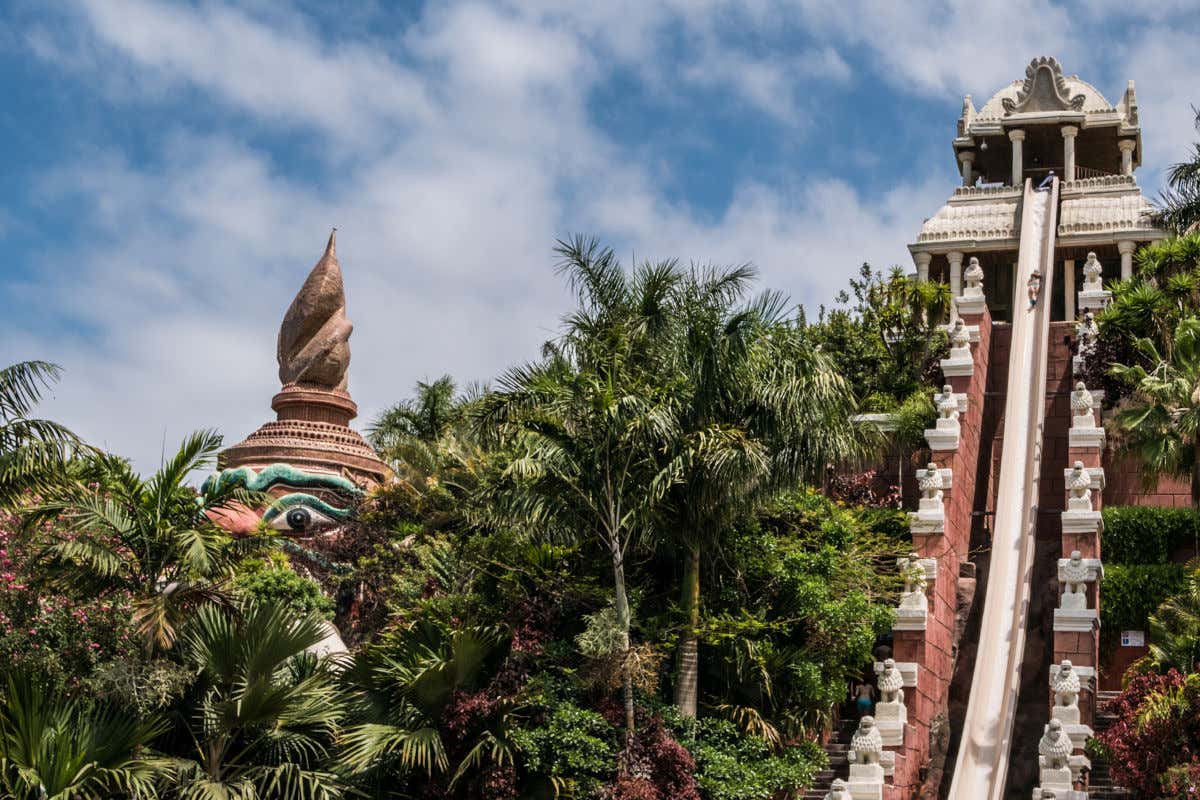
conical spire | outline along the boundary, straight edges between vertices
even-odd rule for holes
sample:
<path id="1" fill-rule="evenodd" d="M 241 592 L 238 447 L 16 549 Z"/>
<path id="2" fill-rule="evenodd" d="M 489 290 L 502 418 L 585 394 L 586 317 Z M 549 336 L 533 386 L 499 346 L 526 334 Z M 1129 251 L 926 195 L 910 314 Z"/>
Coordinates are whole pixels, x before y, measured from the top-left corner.
<path id="1" fill-rule="evenodd" d="M 331 233 L 323 255 L 314 267 L 286 313 L 279 333 L 277 353 L 281 383 L 285 385 L 299 383 L 340 390 L 346 389 L 346 375 L 350 359 L 348 340 L 353 327 L 345 315 L 345 298 L 341 270 L 336 255 L 336 228 Z"/>

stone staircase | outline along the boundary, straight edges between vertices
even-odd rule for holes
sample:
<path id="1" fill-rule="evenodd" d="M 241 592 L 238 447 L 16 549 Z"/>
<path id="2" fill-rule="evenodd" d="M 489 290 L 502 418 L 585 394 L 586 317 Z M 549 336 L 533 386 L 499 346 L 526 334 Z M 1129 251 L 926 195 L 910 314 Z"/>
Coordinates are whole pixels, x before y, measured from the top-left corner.
<path id="1" fill-rule="evenodd" d="M 1093 768 L 1090 774 L 1088 800 L 1131 800 L 1132 794 L 1124 789 L 1113 785 L 1108 764 L 1098 761 L 1093 763 Z M 1107 705 L 1120 693 L 1113 691 L 1101 691 L 1096 693 L 1096 705 L 1097 711 L 1093 727 L 1096 734 L 1101 733 L 1113 724 L 1116 718 L 1108 712 Z"/>
<path id="2" fill-rule="evenodd" d="M 836 777 L 846 778 L 849 771 L 848 749 L 851 737 L 857 726 L 857 719 L 840 719 L 831 737 L 823 747 L 828 759 L 828 767 L 815 775 L 812 784 L 803 795 L 803 800 L 823 800 L 828 792 L 832 782 Z"/>

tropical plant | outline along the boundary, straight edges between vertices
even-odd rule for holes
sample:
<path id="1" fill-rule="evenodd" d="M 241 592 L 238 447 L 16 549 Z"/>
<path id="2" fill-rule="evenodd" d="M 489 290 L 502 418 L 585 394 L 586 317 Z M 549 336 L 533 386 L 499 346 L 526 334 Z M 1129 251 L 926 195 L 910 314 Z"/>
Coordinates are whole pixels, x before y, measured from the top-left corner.
<path id="1" fill-rule="evenodd" d="M 1168 186 L 1161 194 L 1159 202 L 1161 209 L 1156 216 L 1156 221 L 1171 230 L 1182 233 L 1192 229 L 1200 219 L 1200 141 L 1192 145 L 1192 150 L 1187 160 L 1172 165 L 1167 177 Z M 1195 115 L 1194 126 L 1200 133 L 1200 110 L 1193 108 Z"/>
<path id="2" fill-rule="evenodd" d="M 1161 672 L 1173 669 L 1185 674 L 1196 672 L 1200 662 L 1200 560 L 1193 560 L 1188 566 L 1189 572 L 1184 590 L 1165 600 L 1149 618 L 1148 627 L 1149 641 L 1147 654 L 1143 660 L 1144 665 Z"/>
<path id="3" fill-rule="evenodd" d="M 474 770 L 490 764 L 512 765 L 517 750 L 510 731 L 521 699 L 515 694 L 485 699 L 476 692 L 505 654 L 507 639 L 499 629 L 488 627 L 463 627 L 452 630 L 427 619 L 388 634 L 383 640 L 360 651 L 344 675 L 344 683 L 352 698 L 352 719 L 343 736 L 342 760 L 359 785 L 386 795 L 388 788 L 402 783 L 431 784 L 449 776 L 449 784 L 439 783 L 447 791 Z M 474 716 L 484 716 L 484 724 L 476 729 Z M 468 726 L 472 738 L 463 737 Z"/>
<path id="4" fill-rule="evenodd" d="M 476 417 L 484 433 L 514 442 L 520 451 L 506 469 L 509 485 L 508 501 L 516 516 L 572 534 L 595 537 L 610 557 L 616 618 L 620 631 L 620 652 L 629 661 L 631 615 L 624 566 L 632 541 L 648 531 L 652 515 L 681 470 L 677 459 L 661 460 L 664 444 L 678 440 L 678 390 L 663 379 L 661 337 L 670 333 L 670 298 L 681 277 L 674 262 L 640 265 L 628 275 L 610 249 L 580 238 L 559 244 L 560 270 L 577 294 L 580 307 L 566 318 L 563 337 L 547 345 L 545 360 L 509 370 L 498 382 L 498 389 L 481 399 Z M 635 729 L 632 664 L 622 667 L 627 730 Z"/>
<path id="5" fill-rule="evenodd" d="M 0 508 L 12 506 L 30 494 L 43 491 L 55 483 L 64 465 L 80 446 L 78 438 L 65 427 L 55 422 L 29 416 L 45 391 L 56 382 L 62 371 L 56 364 L 40 361 L 24 361 L 0 369 Z"/>
<path id="6" fill-rule="evenodd" d="M 1152 488 L 1161 475 L 1190 475 L 1193 505 L 1200 505 L 1200 461 L 1197 457 L 1197 437 L 1200 433 L 1200 319 L 1189 317 L 1179 322 L 1172 334 L 1173 348 L 1166 355 L 1152 339 L 1144 337 L 1137 340 L 1136 348 L 1150 368 L 1140 364 L 1112 366 L 1112 373 L 1135 390 L 1115 416 L 1115 425 L 1120 435 L 1120 450 L 1137 456 L 1145 486 Z"/>
<path id="7" fill-rule="evenodd" d="M 194 745 L 190 757 L 175 759 L 166 782 L 179 800 L 267 800 L 274 797 L 300 800 L 336 800 L 344 795 L 345 786 L 333 770 L 334 744 L 345 709 L 330 663 L 307 653 L 327 636 L 326 622 L 316 614 L 299 615 L 285 604 L 244 602 L 232 607 L 207 604 L 195 610 L 180 636 L 183 659 L 196 668 L 199 678 L 191 694 L 190 738 Z"/>
<path id="8" fill-rule="evenodd" d="M 96 484 L 73 482 L 55 488 L 26 517 L 27 526 L 57 518 L 54 541 L 44 550 L 44 561 L 50 578 L 82 596 L 101 596 L 126 591 L 133 599 L 134 622 L 148 647 L 169 648 L 185 615 L 202 603 L 224 598 L 221 582 L 230 575 L 235 561 L 274 542 L 266 536 L 234 540 L 209 516 L 235 506 L 265 506 L 274 500 L 268 495 L 234 486 L 211 486 L 198 493 L 185 482 L 192 473 L 212 463 L 223 442 L 216 432 L 206 431 L 190 435 L 175 454 L 147 479 L 137 474 L 125 460 L 109 455 L 94 456 L 90 468 L 97 477 Z"/>
<path id="9" fill-rule="evenodd" d="M 165 767 L 164 761 L 149 754 L 148 745 L 165 727 L 157 716 L 139 720 L 137 716 L 104 706 L 88 706 L 47 689 L 26 675 L 9 672 L 0 697 L 0 795 L 13 800 L 108 800 L 119 796 L 139 800 L 156 797 L 155 786 Z"/>
<path id="10" fill-rule="evenodd" d="M 697 699 L 701 550 L 712 550 L 735 520 L 745 516 L 766 496 L 804 481 L 819 482 L 827 465 L 863 454 L 868 446 L 865 431 L 853 425 L 854 391 L 836 371 L 833 361 L 782 320 L 786 302 L 782 296 L 769 292 L 748 303 L 742 302 L 755 271 L 742 267 L 727 269 L 694 269 L 676 288 L 672 316 L 679 328 L 673 358 L 681 379 L 678 436 L 670 446 L 683 471 L 664 502 L 662 525 L 687 552 L 680 600 L 685 619 L 677 657 L 676 704 L 684 716 L 696 715 Z"/>

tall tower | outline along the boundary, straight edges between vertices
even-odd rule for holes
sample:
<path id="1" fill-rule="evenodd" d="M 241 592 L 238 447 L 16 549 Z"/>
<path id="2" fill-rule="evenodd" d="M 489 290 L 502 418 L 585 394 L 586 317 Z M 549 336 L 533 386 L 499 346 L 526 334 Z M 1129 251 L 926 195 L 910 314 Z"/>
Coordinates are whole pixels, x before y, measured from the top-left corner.
<path id="1" fill-rule="evenodd" d="M 925 221 L 915 243 L 909 245 L 920 279 L 934 278 L 950 283 L 952 297 L 960 297 L 964 262 L 976 257 L 985 272 L 985 293 L 994 321 L 1008 322 L 1015 299 L 1024 291 L 1012 281 L 1020 236 L 1020 205 L 1025 177 L 1037 184 L 1052 170 L 1061 180 L 1051 313 L 1054 320 L 1074 320 L 1079 312 L 1075 294 L 1083 285 L 1083 265 L 1093 252 L 1108 278 L 1132 275 L 1132 256 L 1138 245 L 1165 237 L 1149 220 L 1151 209 L 1133 176 L 1143 157 L 1135 85 L 1130 80 L 1119 104 L 1114 107 L 1093 86 L 1075 76 L 1065 76 L 1056 58 L 1039 56 L 1028 65 L 1025 77 L 999 90 L 977 111 L 970 96 L 965 96 L 953 146 L 963 183 L 936 214 Z"/>
<path id="2" fill-rule="evenodd" d="M 248 467 L 257 471 L 279 464 L 311 474 L 341 476 L 365 488 L 383 482 L 388 470 L 374 451 L 348 424 L 358 411 L 347 390 L 347 375 L 350 359 L 349 339 L 353 327 L 346 315 L 342 275 L 336 252 L 336 231 L 332 232 L 320 261 L 315 265 L 285 315 L 278 337 L 277 353 L 281 390 L 271 401 L 278 420 L 266 423 L 242 442 L 224 451 L 221 458 L 223 468 Z"/>

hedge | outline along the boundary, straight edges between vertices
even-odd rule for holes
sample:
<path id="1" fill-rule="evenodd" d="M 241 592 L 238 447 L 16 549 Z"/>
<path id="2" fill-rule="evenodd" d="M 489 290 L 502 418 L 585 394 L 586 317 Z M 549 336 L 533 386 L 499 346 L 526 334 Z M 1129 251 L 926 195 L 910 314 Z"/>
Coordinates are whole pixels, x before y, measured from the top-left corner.
<path id="1" fill-rule="evenodd" d="M 1171 562 L 1173 553 L 1181 547 L 1195 546 L 1200 530 L 1200 517 L 1194 509 L 1145 506 L 1110 506 L 1103 508 L 1104 529 L 1101 535 L 1101 551 L 1105 565 L 1136 564 L 1167 564 Z"/>
<path id="2" fill-rule="evenodd" d="M 1187 568 L 1181 564 L 1125 565 L 1105 563 L 1105 574 L 1101 589 L 1101 628 L 1107 640 L 1120 634 L 1124 630 L 1146 630 L 1148 618 L 1165 599 L 1183 591 L 1186 587 Z"/>

